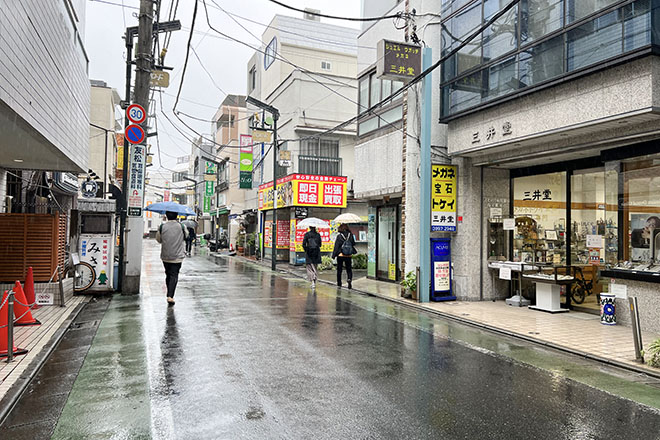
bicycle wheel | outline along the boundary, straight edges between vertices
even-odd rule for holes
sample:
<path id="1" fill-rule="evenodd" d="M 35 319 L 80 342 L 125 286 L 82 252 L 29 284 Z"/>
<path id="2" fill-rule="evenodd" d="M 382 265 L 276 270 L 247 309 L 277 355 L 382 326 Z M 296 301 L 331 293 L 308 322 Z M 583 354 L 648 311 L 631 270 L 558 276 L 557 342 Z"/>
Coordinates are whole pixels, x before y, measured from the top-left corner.
<path id="1" fill-rule="evenodd" d="M 581 286 L 575 285 L 572 289 L 571 293 L 571 297 L 575 303 L 580 304 L 584 303 L 585 297 L 585 291 Z"/>
<path id="2" fill-rule="evenodd" d="M 96 274 L 95 270 L 89 263 L 85 262 L 80 262 L 74 266 L 74 292 L 81 292 L 85 291 L 91 287 L 94 283 L 96 279 Z"/>

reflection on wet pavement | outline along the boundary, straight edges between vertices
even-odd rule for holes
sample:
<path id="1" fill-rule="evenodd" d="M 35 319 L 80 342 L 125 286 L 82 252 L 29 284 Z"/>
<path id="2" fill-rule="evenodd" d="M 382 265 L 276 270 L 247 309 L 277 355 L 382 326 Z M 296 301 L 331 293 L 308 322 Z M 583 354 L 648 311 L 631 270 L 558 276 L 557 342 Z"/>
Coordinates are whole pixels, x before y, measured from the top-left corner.
<path id="1" fill-rule="evenodd" d="M 648 405 L 660 406 L 660 389 L 600 370 L 584 361 L 446 321 L 378 299 L 320 285 L 314 294 L 304 281 L 273 276 L 266 269 L 223 258 L 216 264 L 200 256 L 185 260 L 174 307 L 166 307 L 163 276 L 156 245 L 145 242 L 144 292 L 139 298 L 116 297 L 113 303 L 140 306 L 140 322 L 132 322 L 133 337 L 139 335 L 146 349 L 140 362 L 148 388 L 149 404 L 142 407 L 150 416 L 150 431 L 153 438 L 481 438 L 498 439 L 521 438 L 562 439 L 585 438 L 656 438 L 660 428 L 659 411 L 584 384 L 621 391 L 630 390 Z M 115 314 L 111 308 L 106 317 L 121 321 L 124 312 Z M 77 418 L 86 419 L 86 409 L 77 406 Z M 121 329 L 103 324 L 100 329 L 110 333 Z M 138 385 L 127 382 L 109 382 L 118 387 Z M 105 354 L 111 360 L 115 355 L 109 349 Z M 538 364 L 549 365 L 542 371 Z M 110 369 L 122 366 L 110 363 Z"/>

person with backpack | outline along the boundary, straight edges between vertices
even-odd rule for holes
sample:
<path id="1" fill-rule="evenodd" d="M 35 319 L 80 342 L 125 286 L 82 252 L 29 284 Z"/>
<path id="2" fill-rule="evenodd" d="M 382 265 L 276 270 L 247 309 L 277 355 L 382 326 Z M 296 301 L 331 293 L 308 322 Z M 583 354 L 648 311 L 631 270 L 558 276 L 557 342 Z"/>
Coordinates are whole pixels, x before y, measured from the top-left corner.
<path id="1" fill-rule="evenodd" d="M 309 280 L 310 280 L 312 289 L 315 289 L 318 274 L 317 265 L 321 263 L 322 260 L 321 255 L 321 248 L 322 240 L 320 234 L 317 232 L 315 227 L 311 226 L 310 229 L 304 236 L 302 245 L 305 252 L 306 262 L 306 268 Z"/>
<path id="2" fill-rule="evenodd" d="M 345 266 L 347 275 L 347 284 L 349 289 L 352 289 L 352 256 L 357 253 L 355 246 L 355 239 L 347 224 L 341 224 L 338 229 L 339 233 L 336 238 L 332 258 L 337 258 L 337 283 L 338 287 L 342 287 L 342 266 Z"/>
<path id="3" fill-rule="evenodd" d="M 179 272 L 183 261 L 185 257 L 185 244 L 188 234 L 185 226 L 178 222 L 176 212 L 167 211 L 166 214 L 167 221 L 160 225 L 156 235 L 156 239 L 161 245 L 161 252 L 160 256 L 165 268 L 167 292 L 167 301 L 169 305 L 174 305 L 174 295 L 178 280 Z"/>
<path id="4" fill-rule="evenodd" d="M 192 247 L 196 237 L 195 229 L 189 226 L 188 225 L 187 230 L 188 234 L 186 240 L 186 252 L 187 256 L 191 256 Z"/>

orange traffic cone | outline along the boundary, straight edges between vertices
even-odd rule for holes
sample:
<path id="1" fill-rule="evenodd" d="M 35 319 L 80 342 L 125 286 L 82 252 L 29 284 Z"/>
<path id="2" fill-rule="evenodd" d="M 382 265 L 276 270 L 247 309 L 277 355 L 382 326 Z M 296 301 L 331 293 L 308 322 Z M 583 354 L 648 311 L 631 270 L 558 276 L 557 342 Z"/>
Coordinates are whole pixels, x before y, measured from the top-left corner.
<path id="1" fill-rule="evenodd" d="M 14 310 L 14 314 L 16 319 L 15 325 L 18 326 L 39 325 L 41 324 L 37 319 L 33 318 L 29 307 L 27 307 L 23 304 L 29 304 L 26 299 L 21 285 L 19 281 L 16 281 L 14 291 L 15 295 Z"/>
<path id="2" fill-rule="evenodd" d="M 32 308 L 34 310 L 40 308 L 40 306 L 35 304 L 36 299 L 34 283 L 33 274 L 33 267 L 28 267 L 25 284 L 25 296 L 28 304 L 34 304 Z"/>
<path id="3" fill-rule="evenodd" d="M 9 353 L 8 350 L 8 331 L 7 327 L 8 323 L 8 305 L 4 303 L 7 297 L 7 291 L 4 291 L 0 304 L 4 304 L 0 309 L 0 357 L 7 357 Z M 19 355 L 26 354 L 28 351 L 24 349 L 18 348 L 12 345 L 12 355 Z"/>

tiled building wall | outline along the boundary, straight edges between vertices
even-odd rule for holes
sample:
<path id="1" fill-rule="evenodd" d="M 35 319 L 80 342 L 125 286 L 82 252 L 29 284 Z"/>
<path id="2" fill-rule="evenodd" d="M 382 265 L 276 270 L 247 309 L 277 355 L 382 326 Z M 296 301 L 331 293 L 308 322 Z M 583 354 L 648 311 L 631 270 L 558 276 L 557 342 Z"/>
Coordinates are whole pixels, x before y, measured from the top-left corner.
<path id="1" fill-rule="evenodd" d="M 0 60 L 0 99 L 6 103 L 19 115 L 82 169 L 87 169 L 88 152 L 90 91 L 87 76 L 87 60 L 78 31 L 84 27 L 82 11 L 74 11 L 69 1 L 0 0 Z M 77 2 L 81 9 L 85 5 Z"/>

